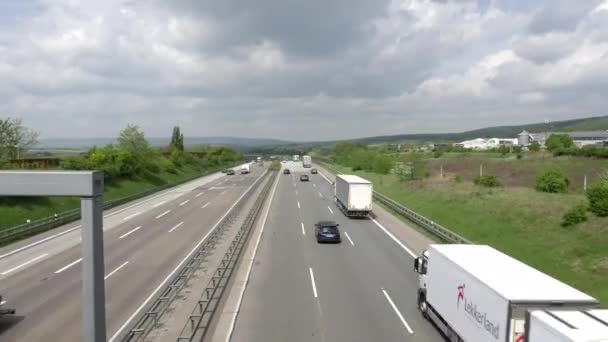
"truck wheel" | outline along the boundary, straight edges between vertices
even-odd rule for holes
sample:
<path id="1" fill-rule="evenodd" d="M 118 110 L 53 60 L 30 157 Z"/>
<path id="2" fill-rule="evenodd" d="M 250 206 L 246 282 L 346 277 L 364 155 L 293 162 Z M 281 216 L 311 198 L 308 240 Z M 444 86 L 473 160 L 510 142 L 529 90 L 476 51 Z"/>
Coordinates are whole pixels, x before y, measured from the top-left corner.
<path id="1" fill-rule="evenodd" d="M 425 319 L 428 319 L 428 307 L 425 296 L 424 294 L 419 294 L 418 299 L 418 308 L 422 314 Z"/>

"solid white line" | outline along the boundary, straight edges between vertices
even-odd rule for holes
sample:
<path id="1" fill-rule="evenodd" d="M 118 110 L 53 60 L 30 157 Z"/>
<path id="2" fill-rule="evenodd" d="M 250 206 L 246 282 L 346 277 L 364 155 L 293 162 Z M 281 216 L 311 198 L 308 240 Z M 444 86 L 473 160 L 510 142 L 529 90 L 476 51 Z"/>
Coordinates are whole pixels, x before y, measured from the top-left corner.
<path id="1" fill-rule="evenodd" d="M 302 233 L 304 235 L 306 235 L 304 224 L 305 223 L 301 223 Z"/>
<path id="2" fill-rule="evenodd" d="M 210 205 L 211 202 L 207 202 L 206 204 L 201 207 L 203 209 L 207 207 L 209 205 Z"/>
<path id="3" fill-rule="evenodd" d="M 76 226 L 67 230 L 40 240 L 28 245 L 19 248 L 7 253 L 0 255 L 0 259 L 17 253 L 21 251 L 32 247 L 45 242 L 47 241 L 68 233 L 77 229 L 81 228 L 81 225 Z"/>
<path id="4" fill-rule="evenodd" d="M 141 226 L 139 226 L 135 228 L 124 234 L 119 237 L 119 239 L 124 239 L 122 238 L 126 237 L 132 233 L 140 229 L 141 228 L 143 227 Z"/>
<path id="5" fill-rule="evenodd" d="M 185 200 L 185 201 L 180 203 L 179 206 L 182 206 L 188 203 L 190 200 Z"/>
<path id="6" fill-rule="evenodd" d="M 323 173 L 319 171 L 319 173 L 328 183 L 333 184 Z"/>
<path id="7" fill-rule="evenodd" d="M 161 218 L 171 212 L 171 210 L 168 210 L 164 212 L 155 217 L 157 219 Z"/>
<path id="8" fill-rule="evenodd" d="M 5 275 L 24 267 L 34 262 L 47 256 L 48 256 L 48 253 L 45 253 L 22 264 L 12 268 L 4 272 L 0 273 L 0 275 Z"/>
<path id="9" fill-rule="evenodd" d="M 265 171 L 239 198 L 228 210 L 200 241 L 191 250 L 182 260 L 166 277 L 158 286 L 142 303 L 124 323 L 118 329 L 107 342 L 113 342 L 131 322 L 156 294 L 165 284 L 181 267 L 202 244 L 212 232 L 216 229 L 219 224 L 228 214 L 236 205 L 250 190 L 259 180 L 268 171 Z"/>
<path id="10" fill-rule="evenodd" d="M 383 226 L 378 222 L 374 219 L 370 219 L 380 228 L 394 241 L 403 249 L 408 253 L 414 258 L 418 257 L 417 256 L 399 240 Z"/>
<path id="11" fill-rule="evenodd" d="M 311 281 L 313 292 L 314 298 L 318 298 L 317 290 L 316 287 L 315 280 L 312 268 L 309 268 L 310 278 L 311 276 Z"/>
<path id="12" fill-rule="evenodd" d="M 328 206 L 329 207 L 327 207 L 331 214 L 334 214 L 333 210 Z"/>
<path id="13" fill-rule="evenodd" d="M 183 221 L 179 223 L 172 228 L 168 231 L 169 233 L 173 231 L 182 225 L 184 223 Z"/>
<path id="14" fill-rule="evenodd" d="M 300 203 L 301 202 L 297 201 L 297 205 L 299 209 L 301 208 Z"/>
<path id="15" fill-rule="evenodd" d="M 59 274 L 60 273 L 77 264 L 82 261 L 82 258 L 79 258 L 73 262 L 54 272 L 55 274 Z"/>
<path id="16" fill-rule="evenodd" d="M 155 208 L 164 204 L 165 203 L 167 202 L 165 201 L 161 201 L 157 203 L 152 206 L 154 208 Z"/>
<path id="17" fill-rule="evenodd" d="M 351 244 L 352 246 L 356 245 L 354 243 L 347 232 L 345 231 L 344 233 Z"/>
<path id="18" fill-rule="evenodd" d="M 130 215 L 125 217 L 126 218 L 121 219 L 124 221 L 126 221 L 136 216 L 141 214 L 141 212 L 137 212 L 135 213 Z"/>
<path id="19" fill-rule="evenodd" d="M 127 260 L 126 262 L 121 265 L 104 277 L 104 280 L 108 280 L 107 279 L 118 271 L 129 263 Z"/>
<path id="20" fill-rule="evenodd" d="M 277 177 L 272 190 L 271 196 L 269 200 L 269 204 L 266 209 L 263 220 L 261 224 L 261 228 L 257 238 L 256 244 L 255 244 L 252 257 L 250 260 L 245 278 L 246 280 L 245 284 L 249 283 L 249 278 L 251 273 L 252 267 L 255 260 L 260 242 L 266 225 L 266 221 L 269 213 L 280 177 Z M 231 321 L 226 339 L 226 342 L 230 342 L 231 337 L 233 332 L 238 314 L 241 306 L 245 291 L 248 286 L 242 286 L 236 306 Z"/>
<path id="21" fill-rule="evenodd" d="M 322 193 L 318 192 L 318 193 L 320 197 L 320 198 L 324 198 L 323 197 Z"/>
<path id="22" fill-rule="evenodd" d="M 201 192 L 199 193 L 194 197 L 199 197 L 205 193 L 203 192 Z"/>
<path id="23" fill-rule="evenodd" d="M 398 316 L 404 326 L 408 331 L 411 334 L 415 333 L 413 331 L 405 320 L 401 313 L 396 306 L 388 294 L 383 288 L 382 291 L 395 312 Z"/>

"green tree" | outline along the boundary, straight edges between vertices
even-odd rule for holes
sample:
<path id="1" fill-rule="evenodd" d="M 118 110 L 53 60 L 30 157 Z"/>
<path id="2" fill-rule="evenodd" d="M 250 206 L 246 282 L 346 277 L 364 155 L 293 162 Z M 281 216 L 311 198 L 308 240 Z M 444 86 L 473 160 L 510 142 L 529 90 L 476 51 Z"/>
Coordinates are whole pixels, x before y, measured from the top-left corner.
<path id="1" fill-rule="evenodd" d="M 557 170 L 549 170 L 540 174 L 537 178 L 535 187 L 538 191 L 552 193 L 565 193 L 567 190 L 569 184 L 569 180 L 564 174 Z"/>
<path id="2" fill-rule="evenodd" d="M 138 126 L 134 125 L 129 125 L 121 131 L 118 140 L 119 148 L 130 152 L 136 155 L 147 152 L 150 148 L 148 141 L 145 138 L 145 134 Z"/>
<path id="3" fill-rule="evenodd" d="M 510 152 L 510 150 L 509 146 L 503 144 L 498 147 L 498 152 L 503 156 L 504 156 Z"/>
<path id="4" fill-rule="evenodd" d="M 608 216 L 608 183 L 604 182 L 601 182 L 591 187 L 586 191 L 586 195 L 589 202 L 589 210 L 598 216 L 603 217 Z"/>
<path id="5" fill-rule="evenodd" d="M 39 133 L 24 126 L 21 119 L 17 118 L 14 119 L 8 118 L 6 119 L 0 119 L 0 160 L 13 159 L 23 155 L 32 147 L 38 143 L 38 139 Z"/>
<path id="6" fill-rule="evenodd" d="M 571 136 L 564 134 L 551 134 L 547 139 L 545 144 L 550 151 L 554 151 L 560 149 L 566 149 L 574 147 L 574 142 Z"/>
<path id="7" fill-rule="evenodd" d="M 180 132 L 180 130 L 179 126 L 175 126 L 173 129 L 170 145 L 176 149 L 180 151 L 184 151 L 184 138 L 183 133 Z"/>
<path id="8" fill-rule="evenodd" d="M 530 144 L 529 149 L 532 152 L 539 152 L 541 147 L 540 143 L 538 141 L 534 141 Z"/>

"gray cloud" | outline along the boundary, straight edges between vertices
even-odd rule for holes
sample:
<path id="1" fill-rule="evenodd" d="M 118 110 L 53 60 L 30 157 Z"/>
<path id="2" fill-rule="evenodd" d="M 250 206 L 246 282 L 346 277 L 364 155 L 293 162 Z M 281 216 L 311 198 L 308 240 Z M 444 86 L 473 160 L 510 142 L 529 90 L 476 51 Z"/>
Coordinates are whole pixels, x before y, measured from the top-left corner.
<path id="1" fill-rule="evenodd" d="M 603 114 L 608 75 L 608 7 L 601 9 L 598 2 L 498 0 L 394 0 L 282 1 L 278 0 L 242 1 L 150 1 L 118 0 L 71 2 L 59 0 L 13 1 L 0 3 L 0 115 L 19 116 L 47 137 L 84 136 L 114 136 L 127 123 L 139 123 L 149 135 L 169 135 L 167 127 L 182 124 L 187 135 L 257 136 L 301 140 L 327 139 L 413 132 L 456 131 L 484 126 Z"/>

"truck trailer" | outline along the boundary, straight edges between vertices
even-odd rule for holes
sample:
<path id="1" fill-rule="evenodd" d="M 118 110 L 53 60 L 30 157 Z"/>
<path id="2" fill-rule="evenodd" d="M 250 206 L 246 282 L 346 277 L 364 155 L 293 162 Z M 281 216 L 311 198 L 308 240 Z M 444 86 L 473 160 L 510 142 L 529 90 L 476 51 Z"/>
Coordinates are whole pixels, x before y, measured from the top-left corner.
<path id="1" fill-rule="evenodd" d="M 365 217 L 372 211 L 373 184 L 367 180 L 355 175 L 337 175 L 334 186 L 335 200 L 338 207 L 347 217 Z"/>
<path id="2" fill-rule="evenodd" d="M 310 168 L 312 165 L 311 156 L 305 155 L 302 159 L 302 163 L 304 168 Z"/>
<path id="3" fill-rule="evenodd" d="M 560 310 L 534 310 L 527 313 L 526 317 L 525 342 L 604 342 L 608 341 L 608 310 L 588 310 L 582 311 Z"/>
<path id="4" fill-rule="evenodd" d="M 523 342 L 525 337 L 526 311 L 535 309 L 550 310 L 555 308 L 570 310 L 585 310 L 597 307 L 599 303 L 596 299 L 537 270 L 489 246 L 481 245 L 447 244 L 445 245 L 432 245 L 419 257 L 415 259 L 414 268 L 419 275 L 418 308 L 426 319 L 430 319 L 449 341 L 460 342 Z"/>

